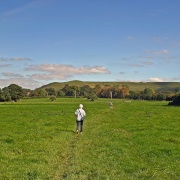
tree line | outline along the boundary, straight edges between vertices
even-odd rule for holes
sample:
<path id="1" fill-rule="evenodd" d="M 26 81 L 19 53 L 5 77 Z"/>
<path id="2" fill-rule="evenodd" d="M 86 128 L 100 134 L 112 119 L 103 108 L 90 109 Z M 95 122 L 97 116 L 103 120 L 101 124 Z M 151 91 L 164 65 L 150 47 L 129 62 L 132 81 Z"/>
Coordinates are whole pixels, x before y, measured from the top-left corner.
<path id="1" fill-rule="evenodd" d="M 116 98 L 123 99 L 123 98 L 139 100 L 150 100 L 161 101 L 165 100 L 168 101 L 172 101 L 175 97 L 180 96 L 180 88 L 176 88 L 173 93 L 172 91 L 168 92 L 156 92 L 152 89 L 150 88 L 146 88 L 143 90 L 139 91 L 135 91 L 129 90 L 129 86 L 125 85 L 119 85 L 119 84 L 111 86 L 112 85 L 104 85 L 96 84 L 93 88 L 88 85 L 84 85 L 80 87 L 75 85 L 71 86 L 67 84 L 63 87 L 57 90 L 53 87 L 49 87 L 44 89 L 39 88 L 34 90 L 26 89 L 23 88 L 15 84 L 12 84 L 7 87 L 0 89 L 0 100 L 1 102 L 10 101 L 17 101 L 21 99 L 22 98 L 45 97 L 83 97 L 89 99 L 93 101 L 97 99 L 98 98 Z"/>

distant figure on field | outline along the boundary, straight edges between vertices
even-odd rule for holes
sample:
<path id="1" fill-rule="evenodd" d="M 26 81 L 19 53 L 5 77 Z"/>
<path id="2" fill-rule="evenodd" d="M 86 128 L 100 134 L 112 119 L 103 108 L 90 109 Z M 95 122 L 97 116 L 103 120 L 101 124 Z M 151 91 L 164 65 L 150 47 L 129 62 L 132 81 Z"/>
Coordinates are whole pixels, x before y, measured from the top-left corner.
<path id="1" fill-rule="evenodd" d="M 111 101 L 110 103 L 110 109 L 114 108 L 113 107 L 113 103 Z"/>
<path id="2" fill-rule="evenodd" d="M 83 132 L 83 127 L 84 121 L 86 114 L 85 109 L 84 111 L 83 106 L 84 105 L 80 104 L 78 109 L 75 111 L 76 119 L 76 131 L 78 134 Z"/>

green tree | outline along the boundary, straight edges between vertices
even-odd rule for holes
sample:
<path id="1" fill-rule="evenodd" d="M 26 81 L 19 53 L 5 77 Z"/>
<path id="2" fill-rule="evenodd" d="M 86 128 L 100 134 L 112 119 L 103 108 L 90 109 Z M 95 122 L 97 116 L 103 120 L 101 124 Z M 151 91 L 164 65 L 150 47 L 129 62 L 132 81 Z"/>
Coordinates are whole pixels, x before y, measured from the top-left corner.
<path id="1" fill-rule="evenodd" d="M 44 89 L 46 90 L 48 96 L 52 96 L 52 95 L 56 96 L 56 90 L 53 88 L 52 87 Z"/>
<path id="2" fill-rule="evenodd" d="M 39 97 L 46 97 L 47 95 L 47 91 L 43 89 L 38 89 L 37 92 Z"/>
<path id="3" fill-rule="evenodd" d="M 141 98 L 147 100 L 152 100 L 153 99 L 154 91 L 150 88 L 145 88 L 141 95 Z"/>
<path id="4" fill-rule="evenodd" d="M 0 87 L 0 102 L 2 102 L 3 101 L 2 96 L 2 89 Z"/>
<path id="5" fill-rule="evenodd" d="M 116 84 L 112 86 L 110 94 L 111 92 L 113 97 L 114 98 L 120 98 L 120 94 L 121 86 L 120 88 L 119 84 Z"/>
<path id="6" fill-rule="evenodd" d="M 90 94 L 93 94 L 94 93 L 94 89 L 92 88 L 88 85 L 85 85 L 81 87 L 80 90 L 80 95 L 84 97 L 86 97 Z"/>
<path id="7" fill-rule="evenodd" d="M 33 90 L 32 92 L 31 90 L 30 97 L 38 97 L 39 95 L 37 90 Z"/>
<path id="8" fill-rule="evenodd" d="M 15 102 L 19 100 L 23 97 L 23 91 L 22 87 L 19 86 L 15 84 L 12 84 L 7 87 L 9 91 L 11 98 L 11 100 L 15 101 Z"/>
<path id="9" fill-rule="evenodd" d="M 96 94 L 99 98 L 102 88 L 103 87 L 99 84 L 96 84 L 94 88 L 95 95 Z"/>
<path id="10" fill-rule="evenodd" d="M 9 90 L 8 87 L 4 87 L 1 92 L 1 100 L 2 102 L 7 101 L 11 101 L 11 95 Z"/>
<path id="11" fill-rule="evenodd" d="M 64 97 L 65 95 L 65 94 L 61 89 L 57 91 L 57 96 L 60 97 Z"/>
<path id="12" fill-rule="evenodd" d="M 178 88 L 175 88 L 175 93 L 176 93 L 180 92 L 180 87 L 176 87 Z"/>
<path id="13" fill-rule="evenodd" d="M 156 96 L 156 100 L 159 101 L 167 100 L 166 99 L 166 95 L 162 93 L 158 93 Z"/>
<path id="14" fill-rule="evenodd" d="M 127 97 L 131 99 L 136 99 L 134 100 L 139 99 L 140 99 L 140 92 L 138 91 L 131 91 L 133 90 L 129 91 L 129 95 Z"/>
<path id="15" fill-rule="evenodd" d="M 122 87 L 124 88 L 120 89 L 119 93 L 121 94 L 119 94 L 120 98 L 125 98 L 125 96 L 129 94 L 129 89 L 126 87 Z"/>
<path id="16" fill-rule="evenodd" d="M 108 98 L 111 97 L 111 93 L 112 89 L 110 86 L 104 86 L 106 87 L 102 88 L 100 95 L 100 97 L 104 98 Z"/>
<path id="17" fill-rule="evenodd" d="M 76 96 L 74 95 L 79 96 L 80 92 L 79 87 L 75 86 L 69 86 L 67 83 L 62 89 L 62 90 L 65 94 L 65 96 Z"/>
<path id="18" fill-rule="evenodd" d="M 97 96 L 95 93 L 91 93 L 89 94 L 88 94 L 87 98 L 92 101 L 94 101 L 99 98 Z"/>
<path id="19" fill-rule="evenodd" d="M 79 97 L 77 96 L 80 96 L 80 88 L 77 86 L 70 86 L 72 90 L 73 94 L 72 92 L 73 96 Z"/>
<path id="20" fill-rule="evenodd" d="M 23 97 L 29 97 L 30 95 L 32 90 L 23 88 L 22 90 L 23 92 Z"/>
<path id="21" fill-rule="evenodd" d="M 68 93 L 69 89 L 69 85 L 67 84 L 61 89 L 65 94 L 65 97 Z"/>

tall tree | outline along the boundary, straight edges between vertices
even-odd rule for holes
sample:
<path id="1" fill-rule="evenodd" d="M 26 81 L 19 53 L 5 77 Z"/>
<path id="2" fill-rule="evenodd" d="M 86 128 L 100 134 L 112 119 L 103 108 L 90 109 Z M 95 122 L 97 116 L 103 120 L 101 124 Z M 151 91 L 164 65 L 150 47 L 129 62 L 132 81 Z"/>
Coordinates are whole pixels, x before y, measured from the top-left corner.
<path id="1" fill-rule="evenodd" d="M 92 89 L 89 85 L 85 85 L 81 87 L 80 90 L 80 94 L 85 97 L 88 97 L 90 93 L 91 94 L 94 93 L 94 89 Z"/>
<path id="2" fill-rule="evenodd" d="M 4 87 L 1 92 L 1 100 L 2 102 L 7 101 L 11 101 L 11 95 L 9 90 L 8 87 Z"/>
<path id="3" fill-rule="evenodd" d="M 94 88 L 95 95 L 96 94 L 99 98 L 102 88 L 103 87 L 99 84 L 96 84 Z"/>
<path id="4" fill-rule="evenodd" d="M 154 93 L 153 89 L 149 88 L 145 88 L 143 92 L 142 93 L 142 98 L 146 100 L 152 100 Z"/>
<path id="5" fill-rule="evenodd" d="M 15 102 L 19 100 L 23 97 L 23 91 L 22 87 L 19 86 L 15 84 L 12 84 L 7 87 L 9 89 L 10 97 L 11 95 L 11 100 L 15 101 Z"/>
<path id="6" fill-rule="evenodd" d="M 48 96 L 52 96 L 52 95 L 56 96 L 56 90 L 54 88 L 50 87 L 51 88 L 47 88 L 45 89 L 48 95 Z"/>
<path id="7" fill-rule="evenodd" d="M 156 96 L 156 100 L 161 101 L 166 100 L 166 95 L 163 93 L 158 93 Z"/>

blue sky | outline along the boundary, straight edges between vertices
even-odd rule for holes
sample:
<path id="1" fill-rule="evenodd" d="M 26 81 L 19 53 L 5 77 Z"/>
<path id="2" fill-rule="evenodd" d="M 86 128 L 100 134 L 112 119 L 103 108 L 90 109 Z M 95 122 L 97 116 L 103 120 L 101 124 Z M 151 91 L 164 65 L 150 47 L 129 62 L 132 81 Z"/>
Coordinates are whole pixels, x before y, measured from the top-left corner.
<path id="1" fill-rule="evenodd" d="M 0 89 L 13 83 L 17 84 L 24 88 L 34 89 L 43 85 L 53 82 L 64 82 L 73 80 L 92 81 L 121 81 L 144 82 L 180 82 L 180 9 L 180 0 L 125 0 L 27 0 L 0 0 Z"/>

